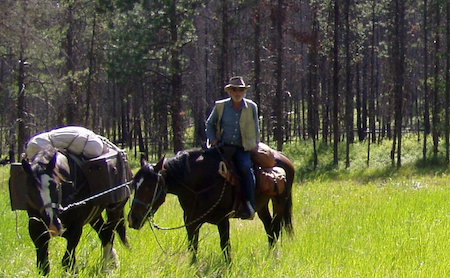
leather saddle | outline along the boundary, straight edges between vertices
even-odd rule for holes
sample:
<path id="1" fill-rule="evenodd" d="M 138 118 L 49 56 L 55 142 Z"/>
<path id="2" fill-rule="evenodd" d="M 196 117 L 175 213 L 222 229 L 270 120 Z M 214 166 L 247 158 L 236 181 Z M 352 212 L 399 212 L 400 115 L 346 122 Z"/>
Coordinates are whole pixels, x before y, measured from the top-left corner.
<path id="1" fill-rule="evenodd" d="M 286 180 L 286 174 L 283 168 L 274 166 L 276 163 L 270 148 L 266 145 L 261 143 L 256 150 L 252 152 L 252 160 L 254 164 L 254 168 L 256 181 L 256 194 L 262 194 L 270 197 L 274 197 L 284 193 Z M 236 147 L 230 146 L 221 146 L 220 149 L 222 160 L 219 165 L 218 173 L 230 184 L 233 186 L 233 192 L 234 198 L 233 209 L 234 213 L 229 217 L 234 218 L 241 218 L 247 213 L 245 204 L 245 200 L 241 183 L 241 178 L 233 160 L 234 154 L 236 151 Z"/>

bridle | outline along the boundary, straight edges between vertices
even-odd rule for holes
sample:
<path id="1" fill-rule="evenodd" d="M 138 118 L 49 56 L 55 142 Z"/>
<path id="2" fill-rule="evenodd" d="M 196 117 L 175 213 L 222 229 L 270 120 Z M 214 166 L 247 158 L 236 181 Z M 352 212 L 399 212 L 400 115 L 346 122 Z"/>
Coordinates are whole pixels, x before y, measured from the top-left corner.
<path id="1" fill-rule="evenodd" d="M 41 215 L 45 212 L 45 210 L 49 208 L 55 209 L 59 212 L 57 213 L 63 212 L 62 199 L 62 186 L 61 182 L 56 182 L 52 176 L 51 182 L 54 183 L 57 195 L 57 201 L 53 203 L 53 200 L 50 196 L 50 202 L 46 203 L 45 203 L 41 206 L 36 205 L 35 203 L 31 201 L 29 196 L 27 196 L 28 200 L 28 204 L 35 209 L 38 210 Z M 42 183 L 36 178 L 38 177 L 33 177 L 36 183 L 40 185 L 40 187 L 42 187 Z M 39 191 L 43 190 L 40 188 L 38 188 L 38 192 Z"/>
<path id="2" fill-rule="evenodd" d="M 146 212 L 145 212 L 143 220 L 144 219 L 146 219 L 149 215 L 150 217 L 154 214 L 152 209 L 155 202 L 158 199 L 165 196 L 167 193 L 167 188 L 164 176 L 165 174 L 165 170 L 162 170 L 158 172 L 157 176 L 157 180 L 154 192 L 152 197 L 151 202 L 146 202 L 141 200 L 137 198 L 136 193 L 132 203 L 132 205 L 136 204 L 144 207 Z"/>

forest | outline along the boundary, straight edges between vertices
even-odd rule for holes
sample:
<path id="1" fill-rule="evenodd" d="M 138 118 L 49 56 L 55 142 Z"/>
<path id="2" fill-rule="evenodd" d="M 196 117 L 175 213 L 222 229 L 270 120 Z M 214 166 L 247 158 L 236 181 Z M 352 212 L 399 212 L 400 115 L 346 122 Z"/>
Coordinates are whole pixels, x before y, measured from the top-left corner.
<path id="1" fill-rule="evenodd" d="M 371 145 L 388 139 L 393 142 L 389 156 L 393 164 L 400 168 L 402 160 L 402 135 L 415 134 L 423 147 L 422 154 L 424 160 L 440 155 L 449 162 L 450 92 L 450 0 L 196 0 L 59 0 L 1 0 L 0 6 L 0 157 L 6 161 L 17 161 L 27 140 L 36 133 L 65 125 L 82 125 L 129 149 L 131 154 L 159 155 L 205 144 L 204 123 L 216 99 L 228 97 L 223 88 L 231 76 L 241 75 L 251 87 L 246 96 L 258 104 L 263 141 L 282 151 L 284 143 L 299 140 L 308 140 L 313 145 L 314 165 L 318 163 L 317 146 L 322 143 L 333 146 L 333 164 L 344 163 L 350 165 L 350 149 L 355 141 L 367 141 L 367 158 L 369 162 Z M 343 151 L 338 144 L 345 144 Z"/>

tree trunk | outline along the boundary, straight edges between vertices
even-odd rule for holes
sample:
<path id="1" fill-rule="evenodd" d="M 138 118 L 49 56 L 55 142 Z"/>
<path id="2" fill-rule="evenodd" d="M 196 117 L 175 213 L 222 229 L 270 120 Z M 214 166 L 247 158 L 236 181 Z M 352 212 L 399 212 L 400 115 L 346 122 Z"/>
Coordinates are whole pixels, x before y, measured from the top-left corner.
<path id="1" fill-rule="evenodd" d="M 333 57 L 333 136 L 333 163 L 336 167 L 338 165 L 339 157 L 338 153 L 339 133 L 339 71 L 339 24 L 339 0 L 334 0 L 334 34 Z"/>
<path id="2" fill-rule="evenodd" d="M 222 0 L 222 35 L 221 52 L 221 56 L 219 59 L 220 66 L 219 64 L 218 89 L 220 90 L 219 95 L 221 96 L 225 96 L 225 93 L 223 89 L 224 86 L 230 77 L 229 60 L 228 62 L 229 50 L 229 37 L 228 6 L 228 0 Z"/>
<path id="3" fill-rule="evenodd" d="M 376 143 L 376 134 L 375 113 L 375 106 L 376 98 L 375 87 L 376 79 L 375 75 L 376 59 L 375 53 L 376 43 L 376 28 L 377 24 L 376 11 L 376 4 L 379 0 L 373 0 L 372 7 L 372 28 L 371 47 L 371 51 L 370 74 L 370 84 L 368 100 L 368 107 L 369 127 L 369 131 L 372 135 L 371 137 L 372 143 Z"/>
<path id="4" fill-rule="evenodd" d="M 89 51 L 88 55 L 89 59 L 88 76 L 86 82 L 86 105 L 84 119 L 84 124 L 87 128 L 89 125 L 89 121 L 91 109 L 91 104 L 92 88 L 91 84 L 95 69 L 94 68 L 94 64 L 95 58 L 94 51 L 96 32 L 96 12 L 94 11 L 94 15 L 92 26 L 92 30 L 90 44 Z M 93 125 L 92 128 L 96 127 L 97 126 Z"/>
<path id="5" fill-rule="evenodd" d="M 359 68 L 360 63 L 357 63 L 356 66 L 355 73 L 356 71 L 355 82 L 355 87 L 356 99 L 355 97 L 356 104 L 355 102 L 356 110 L 356 124 L 358 136 L 358 138 L 360 142 L 364 140 L 362 122 L 362 103 L 361 98 L 360 77 L 360 66 Z"/>
<path id="6" fill-rule="evenodd" d="M 424 48 L 423 52 L 424 58 L 424 112 L 424 131 L 423 154 L 423 160 L 427 160 L 427 136 L 430 132 L 429 106 L 428 85 L 428 18 L 428 7 L 427 0 L 424 0 L 423 20 L 424 40 Z"/>
<path id="7" fill-rule="evenodd" d="M 66 105 L 65 112 L 66 118 L 65 120 L 66 124 L 77 124 L 77 112 L 75 91 L 74 76 L 74 21 L 74 15 L 73 17 L 74 9 L 74 4 L 70 3 L 67 9 L 67 22 L 68 26 L 66 34 L 65 48 L 66 62 L 67 82 L 66 84 L 67 88 L 65 101 Z"/>
<path id="8" fill-rule="evenodd" d="M 26 117 L 25 104 L 25 66 L 26 62 L 25 53 L 26 34 L 25 30 L 26 26 L 25 17 L 28 11 L 28 4 L 26 0 L 23 4 L 24 11 L 24 15 L 21 20 L 21 33 L 19 37 L 19 59 L 17 81 L 17 88 L 18 92 L 17 99 L 17 120 L 16 118 L 18 134 L 17 135 L 17 153 L 18 161 L 20 161 L 20 156 L 24 150 L 26 139 L 26 122 L 25 115 Z M 10 153 L 10 157 L 14 157 L 14 153 Z"/>
<path id="9" fill-rule="evenodd" d="M 445 135 L 446 155 L 446 159 L 447 165 L 450 161 L 450 134 L 449 136 L 450 130 L 450 107 L 449 109 L 450 103 L 450 2 L 447 2 L 446 8 L 447 14 L 446 28 L 447 30 L 446 34 L 447 40 L 447 47 L 446 64 L 445 85 L 446 83 L 445 90 L 446 90 L 445 95 Z"/>
<path id="10" fill-rule="evenodd" d="M 351 0 L 346 0 L 344 8 L 345 18 L 345 43 L 346 62 L 345 66 L 346 74 L 346 81 L 345 112 L 346 134 L 346 168 L 350 167 L 350 144 L 353 143 L 353 97 L 352 88 L 351 61 L 350 46 L 351 42 L 350 37 L 350 28 L 349 15 Z"/>
<path id="11" fill-rule="evenodd" d="M 440 27 L 440 6 L 439 1 L 435 1 L 435 18 L 436 22 L 435 29 L 435 37 L 434 41 L 435 47 L 435 52 L 434 75 L 433 101 L 432 118 L 432 130 L 433 146 L 433 150 L 434 156 L 437 156 L 438 151 L 439 139 L 440 112 L 439 89 L 439 80 L 440 60 L 441 58 L 439 53 L 440 47 L 440 35 L 439 31 Z"/>
<path id="12" fill-rule="evenodd" d="M 261 103 L 261 92 L 260 88 L 261 76 L 261 53 L 260 49 L 261 37 L 261 26 L 260 11 L 258 7 L 255 7 L 254 14 L 254 70 L 254 88 L 255 100 L 258 105 L 262 104 Z M 261 109 L 259 105 L 259 109 Z"/>
<path id="13" fill-rule="evenodd" d="M 173 149 L 175 153 L 182 150 L 184 146 L 184 121 L 182 111 L 182 82 L 181 53 L 180 47 L 178 45 L 178 20 L 176 12 L 176 1 L 171 1 L 170 23 L 171 47 L 171 82 L 172 92 L 171 109 L 172 119 L 173 141 Z"/>
<path id="14" fill-rule="evenodd" d="M 405 7 L 404 0 L 395 0 L 393 10 L 394 14 L 393 37 L 392 59 L 394 72 L 394 81 L 395 107 L 394 111 L 395 119 L 395 137 L 397 140 L 397 168 L 401 168 L 401 158 L 402 136 L 402 118 L 404 75 L 404 61 L 405 49 L 404 51 L 405 43 Z M 395 139 L 393 150 L 395 150 Z"/>
<path id="15" fill-rule="evenodd" d="M 20 156 L 24 149 L 26 138 L 26 134 L 25 111 L 25 65 L 23 43 L 19 43 L 21 44 L 20 48 L 19 59 L 17 82 L 18 89 L 17 106 L 17 125 L 18 129 L 17 140 L 17 149 L 18 161 L 20 161 Z"/>
<path id="16" fill-rule="evenodd" d="M 272 10 L 272 18 L 275 22 L 276 53 L 276 72 L 275 70 L 276 86 L 275 112 L 276 120 L 275 139 L 277 143 L 277 150 L 281 152 L 283 148 L 285 128 L 285 121 L 283 115 L 283 101 L 284 97 L 283 90 L 283 24 L 285 15 L 283 8 L 283 0 L 278 0 L 276 6 Z"/>
<path id="17" fill-rule="evenodd" d="M 368 85 L 370 81 L 369 82 L 368 74 L 367 70 L 368 58 L 363 60 L 362 77 L 363 86 L 362 84 L 361 108 L 361 120 L 362 128 L 361 141 L 366 139 L 367 135 L 368 109 L 368 104 L 367 106 L 368 100 Z"/>
<path id="18" fill-rule="evenodd" d="M 309 94 L 308 103 L 309 101 L 308 110 L 308 116 L 310 124 L 309 127 L 309 131 L 308 131 L 313 142 L 313 165 L 315 170 L 318 165 L 318 155 L 316 145 L 317 136 L 319 120 L 317 111 L 318 107 L 317 99 L 318 95 L 318 40 L 317 42 L 318 34 L 318 22 L 315 13 L 314 15 L 312 26 L 312 31 L 314 39 L 311 44 L 309 49 L 309 53 L 308 80 L 308 88 Z"/>

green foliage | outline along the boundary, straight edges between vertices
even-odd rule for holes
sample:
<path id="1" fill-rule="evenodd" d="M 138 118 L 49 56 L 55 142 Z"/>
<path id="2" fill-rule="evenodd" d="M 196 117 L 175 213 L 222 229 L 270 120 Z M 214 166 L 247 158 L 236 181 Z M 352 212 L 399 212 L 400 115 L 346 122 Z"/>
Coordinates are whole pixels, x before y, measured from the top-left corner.
<path id="1" fill-rule="evenodd" d="M 136 1 L 116 1 L 122 12 L 117 14 L 111 24 L 111 48 L 109 52 L 109 68 L 108 73 L 122 83 L 126 83 L 130 78 L 143 77 L 148 71 L 149 67 L 154 67 L 151 71 L 158 72 L 163 75 L 168 75 L 171 71 L 170 59 L 171 55 L 170 51 L 174 49 L 180 49 L 185 45 L 196 39 L 194 22 L 193 18 L 201 1 L 177 1 L 176 6 L 176 11 L 172 11 L 172 5 L 173 1 L 145 1 L 141 4 Z M 175 42 L 171 41 L 170 26 L 173 14 L 175 14 L 177 37 Z"/>
<path id="2" fill-rule="evenodd" d="M 338 167 L 333 166 L 333 146 L 320 142 L 318 145 L 318 150 L 319 164 L 316 170 L 313 166 L 313 154 L 312 143 L 308 141 L 297 142 L 286 145 L 284 149 L 287 155 L 298 159 L 293 159 L 297 170 L 296 176 L 299 182 L 314 180 L 321 180 L 325 181 L 339 179 L 354 179 L 358 180 L 378 178 L 384 178 L 393 175 L 400 175 L 411 171 L 418 172 L 425 174 L 427 168 L 430 171 L 446 171 L 448 167 L 441 156 L 435 157 L 431 154 L 432 146 L 432 142 L 428 141 L 429 144 L 428 149 L 431 153 L 427 156 L 433 158 L 424 162 L 421 160 L 422 154 L 422 141 L 418 141 L 415 134 L 404 135 L 402 142 L 402 169 L 398 170 L 391 165 L 390 153 L 392 148 L 392 141 L 388 140 L 384 140 L 370 146 L 370 153 L 369 168 L 367 165 L 367 156 L 368 148 L 367 141 L 361 142 L 356 142 L 350 146 L 350 159 L 351 163 L 349 168 L 345 168 L 345 164 L 342 157 L 345 155 L 345 147 L 344 143 L 339 145 L 339 152 L 341 155 L 341 160 Z M 440 145 L 442 156 L 444 153 L 444 145 Z"/>
<path id="3" fill-rule="evenodd" d="M 149 46 L 154 39 L 153 33 L 147 29 L 141 27 L 146 25 L 148 16 L 143 10 L 138 7 L 134 9 L 118 15 L 112 24 L 111 37 L 111 46 L 109 52 L 108 74 L 112 77 L 116 78 L 119 83 L 124 83 L 131 78 L 136 77 L 141 77 L 144 75 L 147 61 L 146 58 Z"/>

